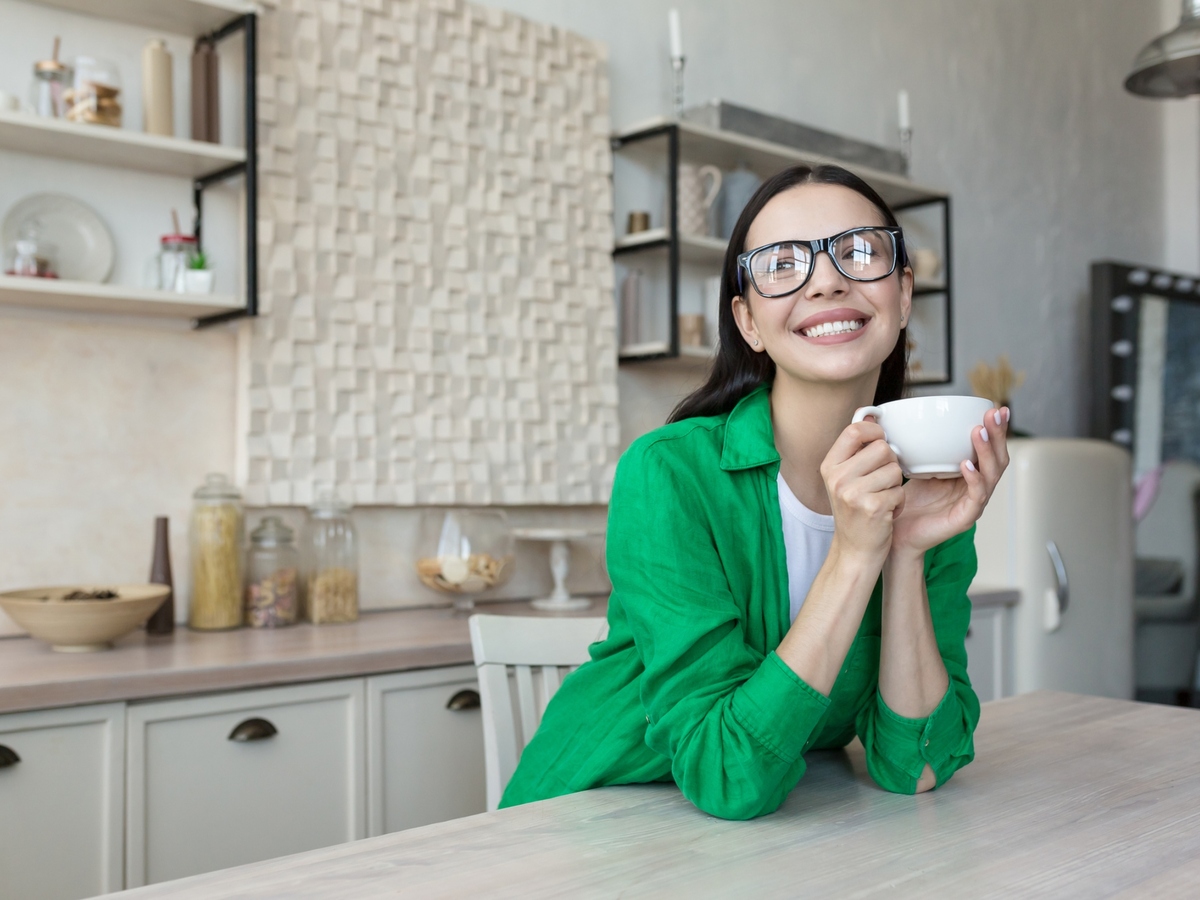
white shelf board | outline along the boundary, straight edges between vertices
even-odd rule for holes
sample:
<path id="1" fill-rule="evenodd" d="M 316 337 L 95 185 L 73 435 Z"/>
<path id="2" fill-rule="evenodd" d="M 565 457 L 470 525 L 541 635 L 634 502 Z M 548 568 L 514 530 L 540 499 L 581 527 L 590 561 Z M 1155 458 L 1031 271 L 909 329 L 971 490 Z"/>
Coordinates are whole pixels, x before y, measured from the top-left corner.
<path id="1" fill-rule="evenodd" d="M 733 170 L 742 162 L 764 176 L 796 163 L 812 165 L 832 164 L 840 166 L 858 175 L 876 189 L 888 204 L 894 206 L 941 198 L 947 194 L 943 191 L 919 185 L 900 175 L 882 171 L 725 130 L 708 128 L 691 122 L 662 117 L 657 117 L 616 133 L 613 138 L 620 140 L 641 132 L 675 123 L 679 128 L 681 157 L 714 164 L 726 170 Z"/>
<path id="2" fill-rule="evenodd" d="M 256 4 L 242 0 L 32 0 L 39 4 L 85 14 L 100 18 L 188 36 L 197 36 L 219 28 L 238 16 L 255 11 Z"/>
<path id="3" fill-rule="evenodd" d="M 241 309 L 245 304 L 234 296 L 225 295 L 177 293 L 115 285 L 50 279 L 17 277 L 0 274 L 0 305 L 131 315 L 146 315 L 190 319 Z"/>
<path id="4" fill-rule="evenodd" d="M 711 360 L 715 355 L 715 348 L 707 346 L 680 345 L 680 355 L 694 359 Z"/>
<path id="5" fill-rule="evenodd" d="M 728 242 L 723 239 L 705 236 L 689 235 L 682 235 L 680 241 L 681 257 L 684 261 L 715 264 L 719 267 L 724 258 Z"/>
<path id="6" fill-rule="evenodd" d="M 631 234 L 627 234 L 617 239 L 614 245 L 614 250 L 622 250 L 668 240 L 669 230 L 665 227 L 659 227 Z"/>
<path id="7" fill-rule="evenodd" d="M 622 359 L 633 359 L 667 353 L 671 350 L 669 341 L 651 341 L 637 344 L 621 346 L 617 355 Z"/>
<path id="8" fill-rule="evenodd" d="M 100 125 L 87 125 L 22 113 L 0 112 L 0 149 L 129 169 L 195 178 L 245 161 L 245 151 L 239 148 L 185 139 L 164 137 Z"/>

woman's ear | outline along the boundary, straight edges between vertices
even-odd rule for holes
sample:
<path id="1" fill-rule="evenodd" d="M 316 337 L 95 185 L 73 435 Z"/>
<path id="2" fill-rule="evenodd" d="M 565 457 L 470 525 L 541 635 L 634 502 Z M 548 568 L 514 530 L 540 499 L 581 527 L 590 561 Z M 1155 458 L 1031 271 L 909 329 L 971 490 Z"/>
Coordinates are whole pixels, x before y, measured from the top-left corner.
<path id="1" fill-rule="evenodd" d="M 758 333 L 749 304 L 741 295 L 732 298 L 731 308 L 735 322 L 743 338 L 754 352 L 764 352 L 765 348 Z"/>
<path id="2" fill-rule="evenodd" d="M 901 274 L 901 328 L 906 327 L 911 321 L 912 295 L 914 284 L 914 275 L 911 267 L 905 266 Z"/>

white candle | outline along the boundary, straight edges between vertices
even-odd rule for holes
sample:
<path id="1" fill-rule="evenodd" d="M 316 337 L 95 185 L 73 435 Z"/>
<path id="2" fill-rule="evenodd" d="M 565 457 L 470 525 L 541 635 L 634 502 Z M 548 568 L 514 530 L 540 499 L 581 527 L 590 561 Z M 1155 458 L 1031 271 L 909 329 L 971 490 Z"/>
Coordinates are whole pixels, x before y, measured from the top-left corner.
<path id="1" fill-rule="evenodd" d="M 680 22 L 680 17 L 677 9 L 673 8 L 668 12 L 670 47 L 671 59 L 679 59 L 683 57 L 683 53 Z"/>
<path id="2" fill-rule="evenodd" d="M 907 90 L 901 89 L 898 95 L 898 126 L 900 130 L 910 130 L 909 102 L 909 96 Z"/>

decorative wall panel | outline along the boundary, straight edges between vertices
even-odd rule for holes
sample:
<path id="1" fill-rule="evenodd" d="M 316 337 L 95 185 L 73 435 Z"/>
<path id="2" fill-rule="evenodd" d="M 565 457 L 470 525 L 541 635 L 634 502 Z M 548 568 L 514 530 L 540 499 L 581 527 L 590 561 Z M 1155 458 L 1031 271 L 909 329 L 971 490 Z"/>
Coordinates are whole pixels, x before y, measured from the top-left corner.
<path id="1" fill-rule="evenodd" d="M 556 28 L 453 0 L 282 0 L 262 17 L 260 52 L 260 318 L 243 324 L 239 467 L 249 503 L 304 504 L 326 484 L 361 504 L 580 504 L 606 502 L 618 445 L 607 78 L 603 47 Z"/>

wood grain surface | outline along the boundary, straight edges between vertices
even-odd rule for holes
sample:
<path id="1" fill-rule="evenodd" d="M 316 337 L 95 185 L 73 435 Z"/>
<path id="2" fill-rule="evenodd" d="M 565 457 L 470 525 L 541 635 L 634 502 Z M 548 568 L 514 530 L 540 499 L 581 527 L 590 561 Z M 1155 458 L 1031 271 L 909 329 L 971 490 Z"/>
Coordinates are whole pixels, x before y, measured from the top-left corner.
<path id="1" fill-rule="evenodd" d="M 77 655 L 55 653 L 46 643 L 28 637 L 0 639 L 0 713 L 103 702 L 137 700 L 464 664 L 473 661 L 466 617 L 456 617 L 450 607 L 365 612 L 357 622 L 316 626 L 304 624 L 278 629 L 242 629 L 225 632 L 195 632 L 179 626 L 172 636 L 154 637 L 139 631 L 117 641 L 115 650 Z M 594 597 L 591 608 L 565 613 L 535 611 L 527 602 L 479 603 L 479 612 L 542 617 L 605 616 L 608 600 Z M 975 605 L 1012 605 L 1018 598 L 1017 590 L 971 590 Z"/>
<path id="2" fill-rule="evenodd" d="M 114 650 L 83 654 L 59 654 L 40 641 L 28 637 L 0 639 L 0 713 L 101 702 L 174 696 L 464 664 L 473 662 L 467 620 L 444 607 L 364 613 L 356 623 L 318 625 L 303 624 L 277 629 L 241 629 L 223 632 L 196 632 L 180 626 L 171 636 L 155 637 L 139 631 L 117 641 Z M 596 599 L 591 608 L 573 613 L 542 613 L 525 602 L 479 604 L 479 612 L 532 616 L 604 616 L 607 606 L 605 599 Z"/>
<path id="3" fill-rule="evenodd" d="M 598 790 L 130 891 L 122 897 L 191 900 L 227 898 L 555 897 L 1070 898 L 1192 898 L 1200 895 L 1200 713 L 1192 710 L 1059 693 L 1041 692 L 986 704 L 976 738 L 977 759 L 936 791 L 916 796 L 889 795 L 870 782 L 857 741 L 846 751 L 809 754 L 810 769 L 779 812 L 750 822 L 721 821 L 699 812 L 672 786 L 629 786 Z"/>

